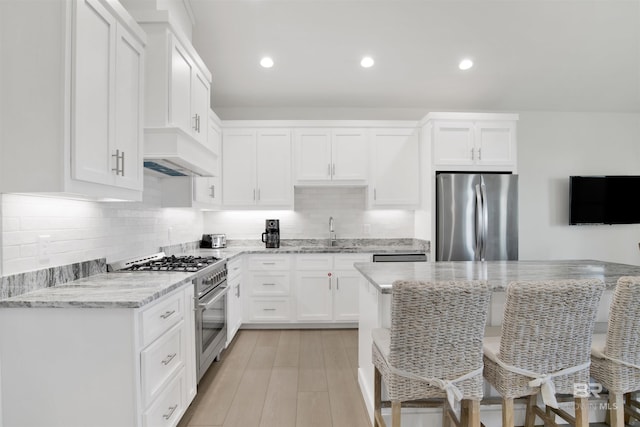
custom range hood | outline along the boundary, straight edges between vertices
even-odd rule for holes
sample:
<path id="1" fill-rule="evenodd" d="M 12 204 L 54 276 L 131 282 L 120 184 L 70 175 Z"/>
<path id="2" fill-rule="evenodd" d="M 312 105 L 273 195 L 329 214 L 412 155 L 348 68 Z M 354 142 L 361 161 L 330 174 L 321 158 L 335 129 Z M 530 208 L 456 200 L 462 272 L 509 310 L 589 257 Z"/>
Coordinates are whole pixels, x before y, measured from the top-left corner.
<path id="1" fill-rule="evenodd" d="M 183 176 L 187 175 L 206 176 L 211 176 L 215 174 L 213 170 L 217 160 L 215 153 L 179 128 L 145 128 L 144 133 L 144 167 L 167 176 Z"/>

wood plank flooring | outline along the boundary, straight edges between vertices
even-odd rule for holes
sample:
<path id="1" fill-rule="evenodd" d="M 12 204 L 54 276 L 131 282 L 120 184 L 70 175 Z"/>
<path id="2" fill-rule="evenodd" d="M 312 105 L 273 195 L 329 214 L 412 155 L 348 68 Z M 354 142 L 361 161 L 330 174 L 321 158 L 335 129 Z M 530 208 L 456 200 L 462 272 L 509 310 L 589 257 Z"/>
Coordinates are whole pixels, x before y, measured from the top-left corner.
<path id="1" fill-rule="evenodd" d="M 200 382 L 197 395 L 177 427 L 371 427 L 357 381 L 357 329 L 345 330 L 241 330 L 230 347 L 224 351 L 220 362 L 215 362 Z"/>

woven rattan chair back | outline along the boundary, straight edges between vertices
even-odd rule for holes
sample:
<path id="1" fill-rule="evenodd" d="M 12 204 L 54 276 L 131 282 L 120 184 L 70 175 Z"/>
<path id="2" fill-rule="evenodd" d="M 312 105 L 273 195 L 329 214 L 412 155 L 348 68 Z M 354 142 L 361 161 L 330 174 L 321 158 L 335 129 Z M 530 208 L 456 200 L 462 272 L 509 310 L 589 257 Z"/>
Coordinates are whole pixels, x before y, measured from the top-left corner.
<path id="1" fill-rule="evenodd" d="M 478 281 L 435 282 L 398 281 L 393 284 L 389 363 L 397 369 L 424 377 L 451 380 L 482 367 L 482 343 L 488 310 L 491 291 L 486 283 Z M 416 381 L 402 380 L 395 383 L 403 390 L 397 394 L 412 398 L 422 398 L 442 393 Z M 481 374 L 474 378 L 460 382 L 458 386 L 465 399 L 481 400 L 483 380 Z M 387 385 L 391 389 L 395 384 Z"/>
<path id="2" fill-rule="evenodd" d="M 508 285 L 500 344 L 499 358 L 507 364 L 534 372 L 548 373 L 589 362 L 592 337 L 599 301 L 605 286 L 600 280 L 557 280 L 534 282 L 515 282 Z M 572 374 L 558 377 L 554 380 L 557 393 L 573 393 L 575 383 L 588 383 L 590 370 L 586 369 Z M 519 386 L 512 384 L 509 388 L 514 388 L 513 398 L 529 394 L 518 390 Z M 521 378 L 517 382 L 526 388 L 527 378 Z"/>
<path id="3" fill-rule="evenodd" d="M 618 281 L 610 308 L 610 314 L 608 322 L 608 328 L 604 353 L 611 358 L 618 359 L 634 365 L 640 365 L 640 277 L 621 277 Z"/>

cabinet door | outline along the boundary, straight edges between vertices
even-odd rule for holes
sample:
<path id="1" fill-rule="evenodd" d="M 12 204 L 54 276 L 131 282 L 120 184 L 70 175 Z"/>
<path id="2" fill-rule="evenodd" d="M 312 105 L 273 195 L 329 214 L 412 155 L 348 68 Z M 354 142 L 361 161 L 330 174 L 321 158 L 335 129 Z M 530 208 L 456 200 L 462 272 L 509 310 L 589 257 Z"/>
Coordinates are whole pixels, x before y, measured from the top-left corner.
<path id="1" fill-rule="evenodd" d="M 361 129 L 346 129 L 342 130 L 334 130 L 332 133 L 332 180 L 367 180 L 368 176 L 368 148 L 366 131 Z"/>
<path id="2" fill-rule="evenodd" d="M 117 28 L 116 53 L 116 98 L 115 118 L 116 134 L 115 146 L 121 156 L 116 165 L 119 169 L 115 175 L 115 184 L 122 187 L 138 190 L 142 190 L 143 184 L 142 150 L 143 144 L 143 102 L 144 48 L 119 24 Z"/>
<path id="3" fill-rule="evenodd" d="M 220 191 L 220 181 L 219 177 L 194 177 L 193 190 L 193 200 L 199 203 L 212 206 L 219 206 L 221 200 Z"/>
<path id="4" fill-rule="evenodd" d="M 255 174 L 256 168 L 255 160 L 256 160 L 255 148 L 256 132 L 253 130 L 230 130 L 223 133 L 223 153 L 222 157 L 223 173 L 223 204 L 231 206 L 248 206 L 255 205 L 256 201 L 256 178 Z"/>
<path id="5" fill-rule="evenodd" d="M 330 321 L 332 318 L 332 295 L 333 281 L 330 273 L 323 271 L 319 272 L 305 271 L 299 271 L 296 275 L 296 282 L 297 290 L 296 294 L 297 316 L 297 321 Z"/>
<path id="6" fill-rule="evenodd" d="M 115 83 L 115 59 L 116 19 L 96 0 L 82 0 L 75 3 L 76 30 L 74 36 L 72 103 L 72 130 L 71 141 L 72 175 L 74 179 L 103 184 L 111 184 L 113 180 L 112 168 L 115 168 L 115 158 L 112 158 L 112 144 L 115 121 L 114 113 Z"/>
<path id="7" fill-rule="evenodd" d="M 417 129 L 388 129 L 383 130 L 375 130 L 373 134 L 373 168 L 374 168 L 372 189 L 373 193 L 370 198 L 373 206 L 410 206 L 419 204 L 419 181 L 420 177 L 419 170 L 419 141 Z"/>
<path id="8" fill-rule="evenodd" d="M 210 85 L 206 78 L 194 69 L 192 87 L 192 108 L 191 112 L 192 118 L 195 122 L 193 127 L 194 131 L 194 135 L 197 140 L 204 145 L 207 145 L 208 120 L 210 105 Z"/>
<path id="9" fill-rule="evenodd" d="M 433 135 L 434 147 L 434 164 L 439 165 L 472 165 L 476 157 L 474 142 L 474 126 L 473 122 L 466 122 L 444 121 L 434 123 Z"/>
<path id="10" fill-rule="evenodd" d="M 293 188 L 291 180 L 291 135 L 289 130 L 262 130 L 257 133 L 256 158 L 257 193 L 256 197 L 258 205 L 287 207 L 293 205 Z"/>
<path id="11" fill-rule="evenodd" d="M 331 179 L 331 131 L 324 129 L 306 129 L 295 132 L 295 159 L 296 181 L 326 181 Z"/>
<path id="12" fill-rule="evenodd" d="M 228 280 L 228 285 L 230 289 L 227 299 L 227 321 L 228 325 L 227 332 L 227 345 L 231 342 L 238 330 L 242 322 L 241 280 L 241 276 L 237 276 Z"/>
<path id="13" fill-rule="evenodd" d="M 359 317 L 359 288 L 362 275 L 356 271 L 337 271 L 335 275 L 335 284 L 333 305 L 334 321 L 357 321 Z"/>
<path id="14" fill-rule="evenodd" d="M 208 123 L 207 146 L 210 150 L 216 157 L 216 163 L 212 169 L 212 173 L 215 175 L 219 175 L 220 169 L 220 164 L 219 166 L 220 159 L 222 139 L 222 132 L 220 128 L 216 123 L 213 116 L 213 113 L 211 112 Z"/>
<path id="15" fill-rule="evenodd" d="M 483 165 L 514 165 L 516 161 L 515 144 L 516 139 L 514 122 L 477 122 L 475 130 L 476 152 L 476 158 L 478 162 Z"/>
<path id="16" fill-rule="evenodd" d="M 171 43 L 171 67 L 169 117 L 169 121 L 172 126 L 179 127 L 189 134 L 193 134 L 195 127 L 195 120 L 192 116 L 191 107 L 192 78 L 194 71 L 187 52 L 174 36 Z"/>

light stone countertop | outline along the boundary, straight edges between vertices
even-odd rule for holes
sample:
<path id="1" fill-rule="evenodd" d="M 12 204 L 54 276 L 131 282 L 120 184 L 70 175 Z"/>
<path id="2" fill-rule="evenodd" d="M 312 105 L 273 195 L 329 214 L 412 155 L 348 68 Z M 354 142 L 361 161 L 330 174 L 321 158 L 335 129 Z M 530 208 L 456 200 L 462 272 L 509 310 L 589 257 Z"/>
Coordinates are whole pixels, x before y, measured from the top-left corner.
<path id="1" fill-rule="evenodd" d="M 196 273 L 178 272 L 114 272 L 98 274 L 63 284 L 45 288 L 0 300 L 0 308 L 136 308 L 141 307 L 167 294 L 192 280 Z M 425 249 L 415 245 L 385 245 L 381 246 L 357 245 L 333 247 L 314 245 L 307 246 L 283 246 L 277 249 L 267 249 L 263 246 L 237 246 L 220 249 L 198 249 L 184 253 L 189 254 L 212 255 L 229 261 L 242 255 L 253 254 L 291 254 L 314 253 L 326 254 L 359 253 L 425 253 Z"/>
<path id="2" fill-rule="evenodd" d="M 504 291 L 509 283 L 513 281 L 596 278 L 601 279 L 605 282 L 607 289 L 613 289 L 621 276 L 640 276 L 640 266 L 631 265 L 592 260 L 564 260 L 562 261 L 497 261 L 475 262 L 460 261 L 456 262 L 382 263 L 356 263 L 355 268 L 371 283 L 384 294 L 390 294 L 393 282 L 397 280 L 447 281 L 452 280 L 486 280 L 495 291 Z"/>

